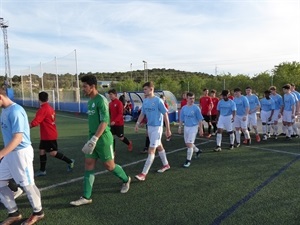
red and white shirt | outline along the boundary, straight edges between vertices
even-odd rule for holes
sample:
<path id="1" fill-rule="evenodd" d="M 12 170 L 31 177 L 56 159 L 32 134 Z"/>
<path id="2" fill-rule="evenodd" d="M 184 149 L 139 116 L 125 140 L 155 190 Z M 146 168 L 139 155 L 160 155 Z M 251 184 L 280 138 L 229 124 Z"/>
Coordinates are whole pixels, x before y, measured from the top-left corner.
<path id="1" fill-rule="evenodd" d="M 123 126 L 124 124 L 123 111 L 124 109 L 123 104 L 120 100 L 116 99 L 112 100 L 109 104 L 110 120 L 110 122 L 115 122 L 114 126 L 115 125 L 118 126 Z"/>

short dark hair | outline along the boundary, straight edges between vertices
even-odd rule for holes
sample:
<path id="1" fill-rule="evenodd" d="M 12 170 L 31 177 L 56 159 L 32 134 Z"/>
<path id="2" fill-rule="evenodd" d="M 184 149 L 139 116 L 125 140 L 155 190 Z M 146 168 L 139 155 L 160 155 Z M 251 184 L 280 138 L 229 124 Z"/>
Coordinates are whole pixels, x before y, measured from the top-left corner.
<path id="1" fill-rule="evenodd" d="M 144 83 L 142 87 L 144 87 L 142 88 L 146 87 L 154 88 L 154 83 L 152 81 Z"/>
<path id="2" fill-rule="evenodd" d="M 221 93 L 222 96 L 227 96 L 229 93 L 229 91 L 227 90 L 223 90 Z"/>
<path id="3" fill-rule="evenodd" d="M 97 78 L 93 75 L 84 75 L 84 76 L 80 78 L 81 82 L 84 82 L 91 86 L 91 85 L 95 85 L 96 88 L 97 86 Z"/>
<path id="4" fill-rule="evenodd" d="M 251 89 L 251 90 L 253 89 L 249 86 L 248 86 L 244 89 Z"/>
<path id="5" fill-rule="evenodd" d="M 111 93 L 117 95 L 117 91 L 114 89 L 110 89 L 108 92 L 109 95 Z"/>
<path id="6" fill-rule="evenodd" d="M 216 93 L 216 91 L 217 90 L 213 89 L 209 92 L 212 93 Z"/>
<path id="7" fill-rule="evenodd" d="M 240 92 L 242 90 L 240 88 L 236 88 L 235 87 L 234 92 Z"/>
<path id="8" fill-rule="evenodd" d="M 7 85 L 6 84 L 2 84 L 0 87 L 0 94 L 4 96 L 7 96 Z"/>
<path id="9" fill-rule="evenodd" d="M 264 94 L 271 94 L 271 91 L 270 90 L 266 90 L 265 89 Z"/>
<path id="10" fill-rule="evenodd" d="M 209 89 L 205 88 L 204 87 L 203 92 L 208 90 Z"/>
<path id="11" fill-rule="evenodd" d="M 48 93 L 43 91 L 41 92 L 40 92 L 38 96 L 40 101 L 43 102 L 47 102 L 48 100 Z"/>
<path id="12" fill-rule="evenodd" d="M 188 92 L 187 95 L 187 97 L 191 97 L 195 95 L 194 94 L 193 92 Z"/>
<path id="13" fill-rule="evenodd" d="M 290 89 L 291 87 L 291 85 L 290 84 L 286 84 L 281 88 L 286 89 Z"/>

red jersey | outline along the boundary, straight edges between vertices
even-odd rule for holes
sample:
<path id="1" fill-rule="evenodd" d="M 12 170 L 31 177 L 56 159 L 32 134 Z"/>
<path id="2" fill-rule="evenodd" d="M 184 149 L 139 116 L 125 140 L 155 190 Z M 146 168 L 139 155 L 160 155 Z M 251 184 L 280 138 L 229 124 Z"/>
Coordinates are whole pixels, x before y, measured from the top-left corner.
<path id="1" fill-rule="evenodd" d="M 40 109 L 36 112 L 36 116 L 35 117 L 32 121 L 31 123 L 31 127 L 34 127 L 40 125 L 40 139 L 43 140 L 57 140 L 58 135 L 56 126 L 55 122 L 56 116 L 55 118 L 55 113 L 54 109 L 50 106 L 48 102 L 44 102 L 46 103 L 41 104 Z"/>
<path id="2" fill-rule="evenodd" d="M 199 103 L 199 107 L 200 105 L 202 115 L 208 115 L 208 112 L 211 111 L 212 105 L 212 101 L 211 97 L 207 96 L 204 96 L 200 98 Z"/>
<path id="3" fill-rule="evenodd" d="M 235 98 L 231 95 L 229 95 L 228 98 L 232 100 Z"/>
<path id="4" fill-rule="evenodd" d="M 217 115 L 218 111 L 217 112 L 217 107 L 219 100 L 217 97 L 212 97 L 211 100 L 212 98 L 213 107 L 211 111 L 211 115 Z"/>
<path id="5" fill-rule="evenodd" d="M 124 109 L 123 104 L 120 100 L 116 99 L 114 99 L 109 103 L 110 121 L 111 122 L 115 122 L 115 125 L 118 126 L 123 126 L 124 124 L 123 111 Z"/>
<path id="6" fill-rule="evenodd" d="M 182 99 L 181 102 L 181 108 L 187 104 L 187 99 Z"/>

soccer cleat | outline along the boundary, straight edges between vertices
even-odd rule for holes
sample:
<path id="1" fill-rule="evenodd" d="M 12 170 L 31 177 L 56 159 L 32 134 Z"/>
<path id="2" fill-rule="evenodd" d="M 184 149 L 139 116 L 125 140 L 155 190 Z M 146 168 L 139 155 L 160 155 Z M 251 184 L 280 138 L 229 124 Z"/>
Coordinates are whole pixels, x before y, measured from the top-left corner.
<path id="1" fill-rule="evenodd" d="M 222 150 L 220 146 L 216 146 L 218 147 L 214 148 L 214 151 L 217 152 L 221 151 Z"/>
<path id="2" fill-rule="evenodd" d="M 67 170 L 69 172 L 73 171 L 74 166 L 75 162 L 75 160 L 73 159 L 70 160 L 72 161 L 69 165 L 68 163 Z"/>
<path id="3" fill-rule="evenodd" d="M 292 140 L 292 137 L 286 136 L 286 140 Z"/>
<path id="4" fill-rule="evenodd" d="M 263 138 L 263 140 L 267 140 L 268 139 L 267 135 L 264 135 Z"/>
<path id="5" fill-rule="evenodd" d="M 129 141 L 128 150 L 129 151 L 131 152 L 133 150 L 133 146 L 132 141 Z"/>
<path id="6" fill-rule="evenodd" d="M 275 135 L 274 138 L 276 141 L 278 139 L 278 135 Z"/>
<path id="7" fill-rule="evenodd" d="M 235 147 L 237 148 L 240 147 L 240 143 L 236 143 Z M 230 145 L 229 149 L 233 149 L 233 145 Z"/>
<path id="8" fill-rule="evenodd" d="M 35 177 L 46 176 L 46 171 L 39 171 L 41 170 L 37 171 L 35 174 Z"/>
<path id="9" fill-rule="evenodd" d="M 19 186 L 17 190 L 18 191 L 13 192 L 14 198 L 15 199 L 19 197 L 23 192 L 23 191 Z"/>
<path id="10" fill-rule="evenodd" d="M 92 199 L 87 199 L 83 197 L 80 197 L 78 200 L 72 201 L 69 203 L 74 206 L 79 206 L 83 205 L 90 204 L 92 203 Z"/>
<path id="11" fill-rule="evenodd" d="M 297 134 L 296 133 L 295 138 L 299 138 L 299 135 Z"/>
<path id="12" fill-rule="evenodd" d="M 201 150 L 197 148 L 199 150 L 194 153 L 196 153 L 195 158 L 199 158 L 201 153 L 202 153 L 202 150 Z"/>
<path id="13" fill-rule="evenodd" d="M 251 137 L 250 139 L 246 139 L 246 145 L 250 145 L 251 143 Z"/>
<path id="14" fill-rule="evenodd" d="M 256 134 L 256 142 L 260 142 L 261 140 L 260 135 L 258 134 Z"/>
<path id="15" fill-rule="evenodd" d="M 234 145 L 230 145 L 229 147 L 229 151 L 230 150 L 234 149 Z M 238 142 L 237 144 L 240 146 L 240 144 Z"/>
<path id="16" fill-rule="evenodd" d="M 146 147 L 141 151 L 139 152 L 142 154 L 147 154 L 148 152 L 148 148 Z"/>
<path id="17" fill-rule="evenodd" d="M 244 139 L 243 144 L 247 144 L 247 139 Z"/>
<path id="18" fill-rule="evenodd" d="M 141 173 L 137 175 L 136 174 L 135 178 L 140 181 L 145 181 L 146 177 L 146 174 Z"/>
<path id="19" fill-rule="evenodd" d="M 191 163 L 188 159 L 183 165 L 184 168 L 188 168 L 191 164 Z"/>
<path id="20" fill-rule="evenodd" d="M 286 134 L 284 133 L 280 133 L 280 136 L 286 136 Z"/>
<path id="21" fill-rule="evenodd" d="M 170 169 L 170 165 L 168 164 L 166 165 L 164 165 L 161 169 L 157 170 L 158 173 L 162 173 Z"/>
<path id="22" fill-rule="evenodd" d="M 41 220 L 45 217 L 45 215 L 43 212 L 40 214 L 32 214 L 27 220 L 20 224 L 23 225 L 32 225 Z"/>
<path id="23" fill-rule="evenodd" d="M 1 225 L 8 225 L 13 224 L 21 220 L 22 219 L 22 215 L 20 214 L 16 216 L 9 216 L 3 221 L 2 221 Z"/>
<path id="24" fill-rule="evenodd" d="M 122 193 L 127 193 L 129 190 L 130 189 L 131 177 L 128 176 L 128 181 L 125 183 L 123 183 L 120 191 Z"/>
<path id="25" fill-rule="evenodd" d="M 269 139 L 271 137 L 270 133 L 268 133 L 267 136 Z"/>

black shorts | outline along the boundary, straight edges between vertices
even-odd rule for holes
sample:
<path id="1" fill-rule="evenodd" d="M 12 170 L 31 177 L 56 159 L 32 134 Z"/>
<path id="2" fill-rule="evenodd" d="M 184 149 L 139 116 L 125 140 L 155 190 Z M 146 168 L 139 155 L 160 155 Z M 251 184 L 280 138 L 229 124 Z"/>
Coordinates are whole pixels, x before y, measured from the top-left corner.
<path id="1" fill-rule="evenodd" d="M 111 132 L 114 136 L 115 135 L 120 138 L 124 137 L 124 126 L 111 126 Z"/>
<path id="2" fill-rule="evenodd" d="M 209 115 L 203 115 L 204 120 L 208 123 L 211 122 L 211 116 Z"/>
<path id="3" fill-rule="evenodd" d="M 217 121 L 217 115 L 211 115 L 211 121 L 212 123 L 216 123 Z"/>
<path id="4" fill-rule="evenodd" d="M 46 152 L 57 151 L 58 149 L 57 141 L 55 140 L 41 140 L 40 142 L 39 149 L 45 150 Z"/>

